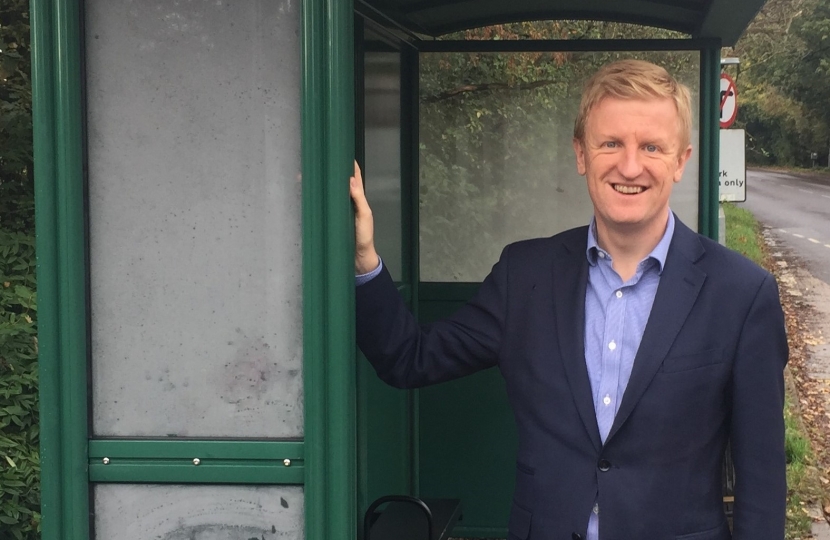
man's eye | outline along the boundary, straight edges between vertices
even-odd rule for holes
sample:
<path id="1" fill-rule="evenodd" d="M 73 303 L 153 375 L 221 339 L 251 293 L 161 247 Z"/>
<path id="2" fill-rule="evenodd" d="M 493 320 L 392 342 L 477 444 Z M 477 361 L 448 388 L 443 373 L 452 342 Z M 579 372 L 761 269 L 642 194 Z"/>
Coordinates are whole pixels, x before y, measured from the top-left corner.
<path id="1" fill-rule="evenodd" d="M 656 145 L 646 145 L 645 147 L 646 151 L 651 153 L 653 152 L 657 152 L 658 148 Z"/>
<path id="2" fill-rule="evenodd" d="M 608 141 L 603 144 L 603 147 L 608 148 L 615 148 L 617 147 L 617 143 L 613 141 Z"/>

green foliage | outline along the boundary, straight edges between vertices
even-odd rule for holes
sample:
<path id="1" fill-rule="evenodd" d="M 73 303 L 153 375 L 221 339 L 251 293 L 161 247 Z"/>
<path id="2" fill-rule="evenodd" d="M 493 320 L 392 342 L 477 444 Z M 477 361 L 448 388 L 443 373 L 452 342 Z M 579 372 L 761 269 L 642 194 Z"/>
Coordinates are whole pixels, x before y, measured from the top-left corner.
<path id="1" fill-rule="evenodd" d="M 4 0 L 0 5 L 0 539 L 34 540 L 40 537 L 39 438 L 37 381 L 36 294 L 34 236 L 34 206 L 32 164 L 32 136 L 29 34 L 29 0 Z"/>
<path id="2" fill-rule="evenodd" d="M 0 231 L 0 539 L 34 540 L 39 537 L 40 506 L 38 442 L 39 438 L 37 382 L 36 294 L 34 237 L 18 232 L 12 233 Z"/>
<path id="3" fill-rule="evenodd" d="M 32 169 L 32 141 L 31 86 L 30 73 L 29 0 L 4 0 L 0 5 L 0 72 L 0 230 L 34 232 L 34 197 Z"/>
<path id="4" fill-rule="evenodd" d="M 812 166 L 811 153 L 819 154 L 818 164 L 826 165 L 830 148 L 830 110 L 826 105 L 830 99 L 830 45 L 830 0 L 769 0 L 730 54 L 740 56 L 738 127 L 745 127 L 748 135 L 748 158 L 749 163 L 791 166 Z"/>
<path id="5" fill-rule="evenodd" d="M 736 206 L 730 203 L 722 203 L 726 219 L 726 245 L 731 249 L 738 252 L 761 266 L 763 262 L 763 252 L 761 248 L 761 243 L 758 237 L 759 233 L 759 225 L 752 213 L 745 209 Z"/>

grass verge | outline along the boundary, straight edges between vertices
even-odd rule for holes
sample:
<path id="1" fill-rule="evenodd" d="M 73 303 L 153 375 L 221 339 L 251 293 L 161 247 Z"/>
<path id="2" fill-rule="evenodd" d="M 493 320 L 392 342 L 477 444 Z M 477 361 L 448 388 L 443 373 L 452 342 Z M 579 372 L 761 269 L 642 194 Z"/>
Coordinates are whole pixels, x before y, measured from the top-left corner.
<path id="1" fill-rule="evenodd" d="M 798 399 L 797 391 L 788 374 L 786 403 L 784 412 L 785 424 L 785 450 L 787 458 L 787 472 L 788 490 L 786 540 L 797 540 L 811 537 L 810 533 L 812 520 L 807 506 L 821 500 L 821 489 L 812 449 L 797 407 Z M 765 268 L 770 268 L 758 222 L 750 212 L 730 204 L 723 204 L 726 217 L 726 242 L 728 247 L 744 255 Z"/>

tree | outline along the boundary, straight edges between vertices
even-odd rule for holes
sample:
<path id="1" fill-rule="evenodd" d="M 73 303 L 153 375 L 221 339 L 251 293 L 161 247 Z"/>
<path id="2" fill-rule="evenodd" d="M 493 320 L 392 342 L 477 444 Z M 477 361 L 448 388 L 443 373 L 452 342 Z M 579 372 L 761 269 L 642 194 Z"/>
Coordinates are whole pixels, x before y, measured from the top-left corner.
<path id="1" fill-rule="evenodd" d="M 40 537 L 39 435 L 38 416 L 36 315 L 31 100 L 29 33 L 29 6 L 27 0 L 5 0 L 0 6 L 0 539 L 35 540 Z"/>
<path id="2" fill-rule="evenodd" d="M 0 87 L 0 228 L 9 231 L 18 231 L 34 234 L 34 196 L 32 166 L 32 125 L 31 102 L 32 98 L 30 74 L 31 70 L 29 39 L 29 0 L 4 0 L 0 9 Z"/>
<path id="3" fill-rule="evenodd" d="M 741 57 L 739 127 L 745 127 L 748 135 L 748 160 L 753 163 L 807 166 L 811 164 L 810 153 L 818 152 L 822 163 L 826 164 L 828 143 L 830 139 L 830 112 L 827 105 L 830 98 L 830 86 L 828 82 L 828 63 L 830 59 L 830 2 L 826 0 L 770 0 L 753 21 L 730 54 Z"/>

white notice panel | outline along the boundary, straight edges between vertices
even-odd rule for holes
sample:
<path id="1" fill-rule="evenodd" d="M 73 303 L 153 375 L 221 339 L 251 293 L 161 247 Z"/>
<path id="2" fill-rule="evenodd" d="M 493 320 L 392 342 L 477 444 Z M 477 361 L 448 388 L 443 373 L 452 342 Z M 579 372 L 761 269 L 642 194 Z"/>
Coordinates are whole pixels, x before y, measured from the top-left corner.
<path id="1" fill-rule="evenodd" d="M 719 178 L 719 201 L 746 202 L 746 173 L 745 150 L 745 131 L 737 129 L 720 129 L 720 156 L 719 161 L 720 165 Z"/>

